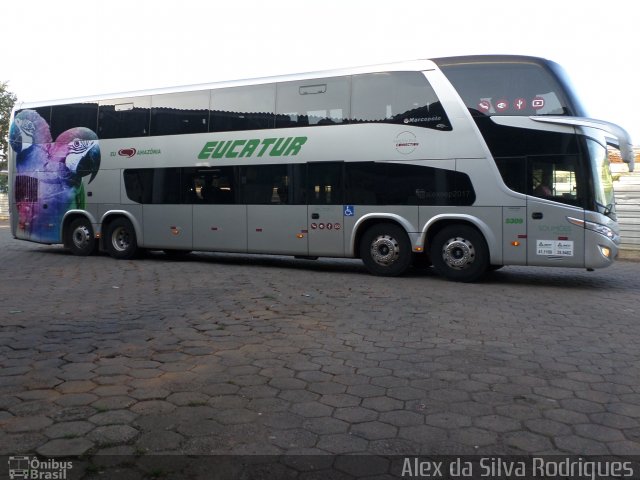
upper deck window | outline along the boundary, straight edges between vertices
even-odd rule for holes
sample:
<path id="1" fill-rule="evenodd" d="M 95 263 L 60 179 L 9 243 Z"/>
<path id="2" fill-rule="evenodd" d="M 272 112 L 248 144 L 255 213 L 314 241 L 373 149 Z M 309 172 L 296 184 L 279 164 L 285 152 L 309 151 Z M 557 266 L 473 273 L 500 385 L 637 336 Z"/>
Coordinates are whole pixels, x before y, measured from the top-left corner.
<path id="1" fill-rule="evenodd" d="M 447 115 L 434 91 L 422 73 L 418 72 L 388 72 L 353 76 L 352 99 L 352 122 L 357 123 L 379 122 L 384 123 L 396 123 L 448 131 L 452 129 Z"/>
<path id="2" fill-rule="evenodd" d="M 98 130 L 98 134 L 101 139 L 124 138 L 148 136 L 149 134 L 151 96 L 144 96 L 140 97 L 112 99 L 99 101 Z"/>
<path id="3" fill-rule="evenodd" d="M 208 131 L 210 94 L 208 90 L 200 91 L 154 95 L 152 101 L 150 135 L 165 135 L 203 133 Z"/>
<path id="4" fill-rule="evenodd" d="M 211 121 L 210 132 L 271 129 L 275 126 L 275 103 L 276 93 L 275 84 L 258 85 L 234 87 L 213 90 L 211 97 Z"/>
<path id="5" fill-rule="evenodd" d="M 285 128 L 374 123 L 388 123 L 446 131 L 453 130 L 448 116 L 435 92 L 421 71 L 383 72 L 241 86 L 100 100 L 96 103 L 78 103 L 41 107 L 35 109 L 55 135 L 74 127 L 87 127 L 96 133 L 100 139 L 117 139 L 122 138 L 273 129 Z M 38 140 L 45 143 L 51 140 L 48 136 Z"/>
<path id="6" fill-rule="evenodd" d="M 457 90 L 473 116 L 496 115 L 522 116 L 539 115 L 559 115 L 580 116 L 584 114 L 576 99 L 571 87 L 566 80 L 559 66 L 543 60 L 522 58 L 510 60 L 473 60 L 441 63 L 441 69 Z"/>
<path id="7" fill-rule="evenodd" d="M 350 116 L 349 104 L 350 77 L 334 77 L 321 79 L 279 83 L 277 87 L 276 120 L 276 128 L 282 128 L 308 126 L 335 125 L 344 123 Z"/>
<path id="8" fill-rule="evenodd" d="M 51 120 L 50 124 L 52 137 L 54 140 L 63 132 L 70 129 L 78 127 L 83 127 L 88 128 L 94 132 L 97 132 L 98 112 L 98 103 L 75 103 L 77 104 L 58 105 L 52 107 Z"/>

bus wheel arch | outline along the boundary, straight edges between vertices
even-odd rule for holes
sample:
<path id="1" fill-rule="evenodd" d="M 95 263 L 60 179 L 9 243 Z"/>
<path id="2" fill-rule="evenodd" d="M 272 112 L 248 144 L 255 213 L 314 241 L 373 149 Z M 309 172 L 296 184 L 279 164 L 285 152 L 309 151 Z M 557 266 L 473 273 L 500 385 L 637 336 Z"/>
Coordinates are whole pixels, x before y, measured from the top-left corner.
<path id="1" fill-rule="evenodd" d="M 85 215 L 79 213 L 66 216 L 62 224 L 63 239 L 63 245 L 73 254 L 79 256 L 88 256 L 94 254 L 98 248 L 98 242 L 95 237 L 95 234 L 91 220 Z"/>
<path id="2" fill-rule="evenodd" d="M 405 229 L 396 222 L 385 219 L 373 219 L 364 223 L 359 228 L 356 239 L 356 255 L 362 259 L 367 269 L 372 273 L 383 276 L 397 276 L 403 274 L 409 267 L 413 259 L 411 244 L 409 237 Z"/>
<path id="3" fill-rule="evenodd" d="M 453 219 L 440 221 L 432 226 L 427 233 L 427 241 L 428 249 L 434 267 L 439 274 L 450 280 L 465 282 L 472 282 L 478 280 L 488 271 L 490 264 L 490 252 L 486 238 L 482 231 L 471 222 L 462 220 Z"/>

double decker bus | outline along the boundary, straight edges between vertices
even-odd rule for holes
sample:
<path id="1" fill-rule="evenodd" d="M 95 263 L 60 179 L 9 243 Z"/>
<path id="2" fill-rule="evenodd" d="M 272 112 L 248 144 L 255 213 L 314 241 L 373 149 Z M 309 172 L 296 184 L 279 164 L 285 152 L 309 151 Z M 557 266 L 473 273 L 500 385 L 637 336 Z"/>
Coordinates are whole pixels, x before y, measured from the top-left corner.
<path id="1" fill-rule="evenodd" d="M 10 130 L 10 201 L 12 234 L 19 239 L 66 246 L 75 255 L 89 255 L 101 248 L 117 259 L 131 259 L 142 249 L 157 249 L 172 254 L 195 251 L 279 254 L 306 258 L 329 257 L 361 258 L 370 273 L 392 276 L 403 274 L 411 265 L 430 266 L 452 281 L 477 281 L 486 271 L 506 265 L 559 266 L 593 269 L 610 265 L 616 258 L 620 241 L 606 145 L 616 146 L 633 169 L 633 157 L 629 135 L 615 124 L 588 118 L 560 66 L 545 59 L 520 56 L 473 56 L 414 61 L 387 65 L 60 101 L 17 105 Z"/>

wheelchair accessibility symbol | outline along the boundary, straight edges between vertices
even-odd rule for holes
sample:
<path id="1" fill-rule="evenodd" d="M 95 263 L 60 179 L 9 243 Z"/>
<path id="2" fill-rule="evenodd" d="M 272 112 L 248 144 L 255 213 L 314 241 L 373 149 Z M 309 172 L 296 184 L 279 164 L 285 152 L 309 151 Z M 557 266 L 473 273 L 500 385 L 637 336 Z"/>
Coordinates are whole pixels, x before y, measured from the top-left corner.
<path id="1" fill-rule="evenodd" d="M 352 205 L 345 205 L 344 208 L 344 216 L 354 216 L 354 206 Z"/>

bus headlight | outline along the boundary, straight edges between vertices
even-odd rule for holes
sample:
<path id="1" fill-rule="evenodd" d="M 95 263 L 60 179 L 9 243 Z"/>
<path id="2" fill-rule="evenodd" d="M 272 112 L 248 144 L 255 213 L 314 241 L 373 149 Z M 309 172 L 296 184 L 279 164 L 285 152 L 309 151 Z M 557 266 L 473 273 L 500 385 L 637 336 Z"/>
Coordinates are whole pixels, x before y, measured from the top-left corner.
<path id="1" fill-rule="evenodd" d="M 567 217 L 567 220 L 572 224 L 593 231 L 602 235 L 612 240 L 615 238 L 615 234 L 612 229 L 604 225 L 571 217 Z"/>
<path id="2" fill-rule="evenodd" d="M 601 253 L 605 258 L 610 259 L 611 255 L 611 249 L 607 247 L 599 245 L 598 246 L 599 248 Z"/>
<path id="3" fill-rule="evenodd" d="M 614 233 L 612 229 L 606 226 L 599 224 L 587 221 L 585 224 L 585 228 L 596 232 L 612 240 L 614 237 Z"/>

